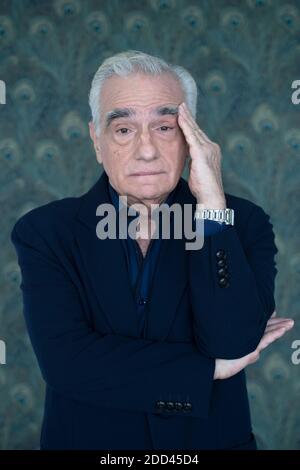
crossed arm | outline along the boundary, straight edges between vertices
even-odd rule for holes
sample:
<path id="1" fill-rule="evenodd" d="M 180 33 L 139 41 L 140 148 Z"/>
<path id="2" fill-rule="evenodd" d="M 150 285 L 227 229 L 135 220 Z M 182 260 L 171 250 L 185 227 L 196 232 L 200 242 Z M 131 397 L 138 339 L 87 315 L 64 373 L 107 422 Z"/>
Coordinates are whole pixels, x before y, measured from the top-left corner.
<path id="1" fill-rule="evenodd" d="M 276 318 L 274 294 L 275 279 L 277 270 L 274 258 L 278 250 L 274 241 L 274 232 L 268 216 L 259 206 L 254 205 L 248 219 L 246 230 L 248 237 L 245 248 L 242 244 L 234 226 L 205 239 L 202 250 L 190 251 L 190 286 L 194 323 L 194 334 L 199 351 L 208 357 L 217 358 L 214 378 L 221 379 L 228 378 L 258 359 L 261 351 L 271 343 L 277 339 L 293 326 L 293 320 L 286 318 Z M 217 253 L 221 250 L 225 253 L 227 268 L 229 272 L 229 282 L 227 288 L 218 282 L 220 281 Z M 209 283 L 201 281 L 209 275 Z"/>
<path id="2" fill-rule="evenodd" d="M 29 335 L 44 379 L 48 386 L 65 396 L 92 405 L 153 413 L 157 413 L 157 400 L 188 400 L 193 406 L 189 413 L 177 411 L 184 416 L 207 417 L 214 378 L 222 378 L 233 374 L 231 360 L 241 352 L 245 354 L 252 352 L 251 347 L 256 348 L 263 335 L 272 304 L 271 291 L 265 287 L 264 280 L 268 283 L 269 279 L 260 279 L 258 291 L 254 291 L 255 303 L 247 306 L 245 325 L 237 320 L 238 311 L 243 312 L 243 301 L 238 302 L 232 315 L 232 326 L 230 332 L 234 339 L 234 321 L 238 327 L 243 326 L 242 333 L 247 336 L 235 342 L 236 351 L 222 342 L 223 351 L 217 348 L 218 341 L 213 339 L 216 331 L 213 323 L 220 319 L 222 304 L 219 299 L 208 298 L 201 301 L 214 300 L 211 312 L 216 316 L 204 330 L 203 340 L 200 336 L 201 328 L 197 334 L 197 343 L 171 343 L 134 338 L 116 334 L 101 334 L 92 329 L 86 318 L 78 291 L 54 256 L 48 243 L 37 229 L 34 217 L 24 215 L 14 226 L 10 237 L 16 249 L 22 276 L 23 309 Z M 196 295 L 194 286 L 192 292 L 194 304 L 196 331 L 204 325 L 205 317 Z M 254 287 L 254 277 L 245 261 L 240 262 L 244 277 L 243 283 L 250 282 L 249 293 Z M 276 336 L 277 326 L 274 322 L 269 324 L 261 348 Z M 228 248 L 235 241 L 236 233 L 221 236 L 228 237 Z M 257 300 L 266 291 L 270 299 Z M 227 353 L 227 361 L 221 363 L 224 357 L 216 353 Z M 218 339 L 225 340 L 225 332 L 220 332 Z M 212 341 L 211 349 L 207 350 L 208 341 Z M 242 348 L 246 342 L 248 348 Z M 227 239 L 222 239 L 223 246 Z"/>

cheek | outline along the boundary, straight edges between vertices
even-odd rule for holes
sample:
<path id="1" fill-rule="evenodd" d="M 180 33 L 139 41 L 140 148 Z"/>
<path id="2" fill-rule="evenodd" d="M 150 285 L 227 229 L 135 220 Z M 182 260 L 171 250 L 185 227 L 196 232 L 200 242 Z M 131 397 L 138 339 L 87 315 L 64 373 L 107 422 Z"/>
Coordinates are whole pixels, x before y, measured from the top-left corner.
<path id="1" fill-rule="evenodd" d="M 113 151 L 113 157 L 116 159 L 120 159 L 121 155 L 122 157 L 122 152 L 118 149 L 114 150 Z"/>
<path id="2" fill-rule="evenodd" d="M 186 150 L 186 144 L 184 140 L 179 136 L 177 135 L 175 139 L 174 137 L 171 141 L 163 143 L 163 152 L 165 156 L 167 159 L 175 164 L 181 164 L 179 163 L 186 159 L 185 158 L 187 153 Z"/>
<path id="3" fill-rule="evenodd" d="M 176 131 L 168 136 L 168 138 L 165 138 L 165 144 L 169 146 L 169 148 L 172 148 L 173 150 L 178 152 L 183 151 L 186 145 L 186 141 L 184 137 L 182 132 L 178 129 Z"/>
<path id="4" fill-rule="evenodd" d="M 110 148 L 110 152 L 113 156 L 113 158 L 118 159 L 120 158 L 125 159 L 133 153 L 134 149 L 134 143 L 133 141 L 129 142 L 130 141 L 119 143 L 112 141 Z"/>
<path id="5" fill-rule="evenodd" d="M 132 152 L 125 151 L 125 149 L 115 148 L 110 155 L 109 162 L 112 173 L 113 171 L 121 180 L 128 173 L 128 169 L 130 165 L 130 163 Z"/>
<path id="6" fill-rule="evenodd" d="M 171 156 L 167 158 L 168 161 L 169 173 L 173 175 L 173 177 L 177 178 L 179 174 L 181 174 L 184 168 L 186 160 L 185 154 L 181 152 L 175 152 L 174 150 L 174 152 Z"/>
<path id="7" fill-rule="evenodd" d="M 111 171 L 115 174 L 121 175 L 124 171 L 124 167 L 126 166 L 126 161 L 127 161 L 124 155 L 124 154 L 125 153 L 118 149 L 111 149 L 111 150 L 110 154 L 107 154 L 107 160 Z"/>
<path id="8" fill-rule="evenodd" d="M 107 163 L 110 167 L 122 165 L 125 160 L 127 160 L 128 156 L 130 153 L 129 149 L 122 146 L 117 145 L 114 143 L 110 143 L 110 145 L 107 145 L 104 149 L 103 159 L 104 157 Z"/>

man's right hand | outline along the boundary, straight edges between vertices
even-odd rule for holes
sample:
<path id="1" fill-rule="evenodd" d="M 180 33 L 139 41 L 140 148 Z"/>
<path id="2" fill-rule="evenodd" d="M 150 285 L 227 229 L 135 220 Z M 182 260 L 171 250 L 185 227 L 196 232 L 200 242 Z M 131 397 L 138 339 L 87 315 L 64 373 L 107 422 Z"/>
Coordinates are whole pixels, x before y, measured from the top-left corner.
<path id="1" fill-rule="evenodd" d="M 215 368 L 214 379 L 226 379 L 238 373 L 248 365 L 257 361 L 260 356 L 260 352 L 281 336 L 287 331 L 291 329 L 294 325 L 294 320 L 287 318 L 275 318 L 276 314 L 275 310 L 268 322 L 263 336 L 256 349 L 256 350 L 243 357 L 236 359 L 216 359 L 215 364 Z"/>

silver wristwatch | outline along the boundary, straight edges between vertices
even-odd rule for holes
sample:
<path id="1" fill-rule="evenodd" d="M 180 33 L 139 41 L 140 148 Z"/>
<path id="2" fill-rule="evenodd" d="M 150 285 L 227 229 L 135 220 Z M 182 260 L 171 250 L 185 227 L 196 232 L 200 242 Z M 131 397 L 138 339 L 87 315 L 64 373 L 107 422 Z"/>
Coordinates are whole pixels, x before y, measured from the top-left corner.
<path id="1" fill-rule="evenodd" d="M 230 225 L 234 225 L 234 210 L 229 208 L 224 208 L 226 209 L 197 209 L 195 212 L 194 218 L 197 219 L 204 219 L 215 221 L 221 223 L 225 222 L 225 224 Z"/>

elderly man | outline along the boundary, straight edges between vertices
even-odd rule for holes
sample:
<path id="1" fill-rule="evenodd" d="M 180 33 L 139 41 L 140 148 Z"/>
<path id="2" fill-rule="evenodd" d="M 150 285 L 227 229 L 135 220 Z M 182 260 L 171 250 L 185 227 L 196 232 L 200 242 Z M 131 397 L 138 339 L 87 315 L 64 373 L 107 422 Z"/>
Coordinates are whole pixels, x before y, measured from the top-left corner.
<path id="1" fill-rule="evenodd" d="M 46 386 L 45 408 L 41 437 L 41 449 L 257 449 L 251 424 L 244 368 L 258 359 L 260 351 L 293 326 L 292 320 L 275 317 L 274 282 L 277 270 L 274 259 L 277 250 L 269 217 L 259 206 L 248 200 L 223 192 L 220 147 L 209 139 L 195 121 L 197 93 L 195 81 L 185 69 L 138 51 L 127 51 L 106 59 L 95 74 L 90 93 L 92 120 L 89 124 L 97 159 L 104 171 L 92 188 L 84 195 L 50 202 L 23 215 L 14 226 L 11 237 L 16 249 L 21 270 L 24 313 L 30 337 Z M 157 228 L 151 208 L 171 205 L 192 206 L 193 221 L 203 221 L 203 242 L 201 248 L 187 250 L 185 237 L 154 235 Z M 97 231 L 100 209 L 109 205 L 117 211 L 128 211 L 127 229 L 139 214 L 136 237 L 105 237 Z M 181 177 L 187 157 L 190 161 L 188 182 Z"/>

